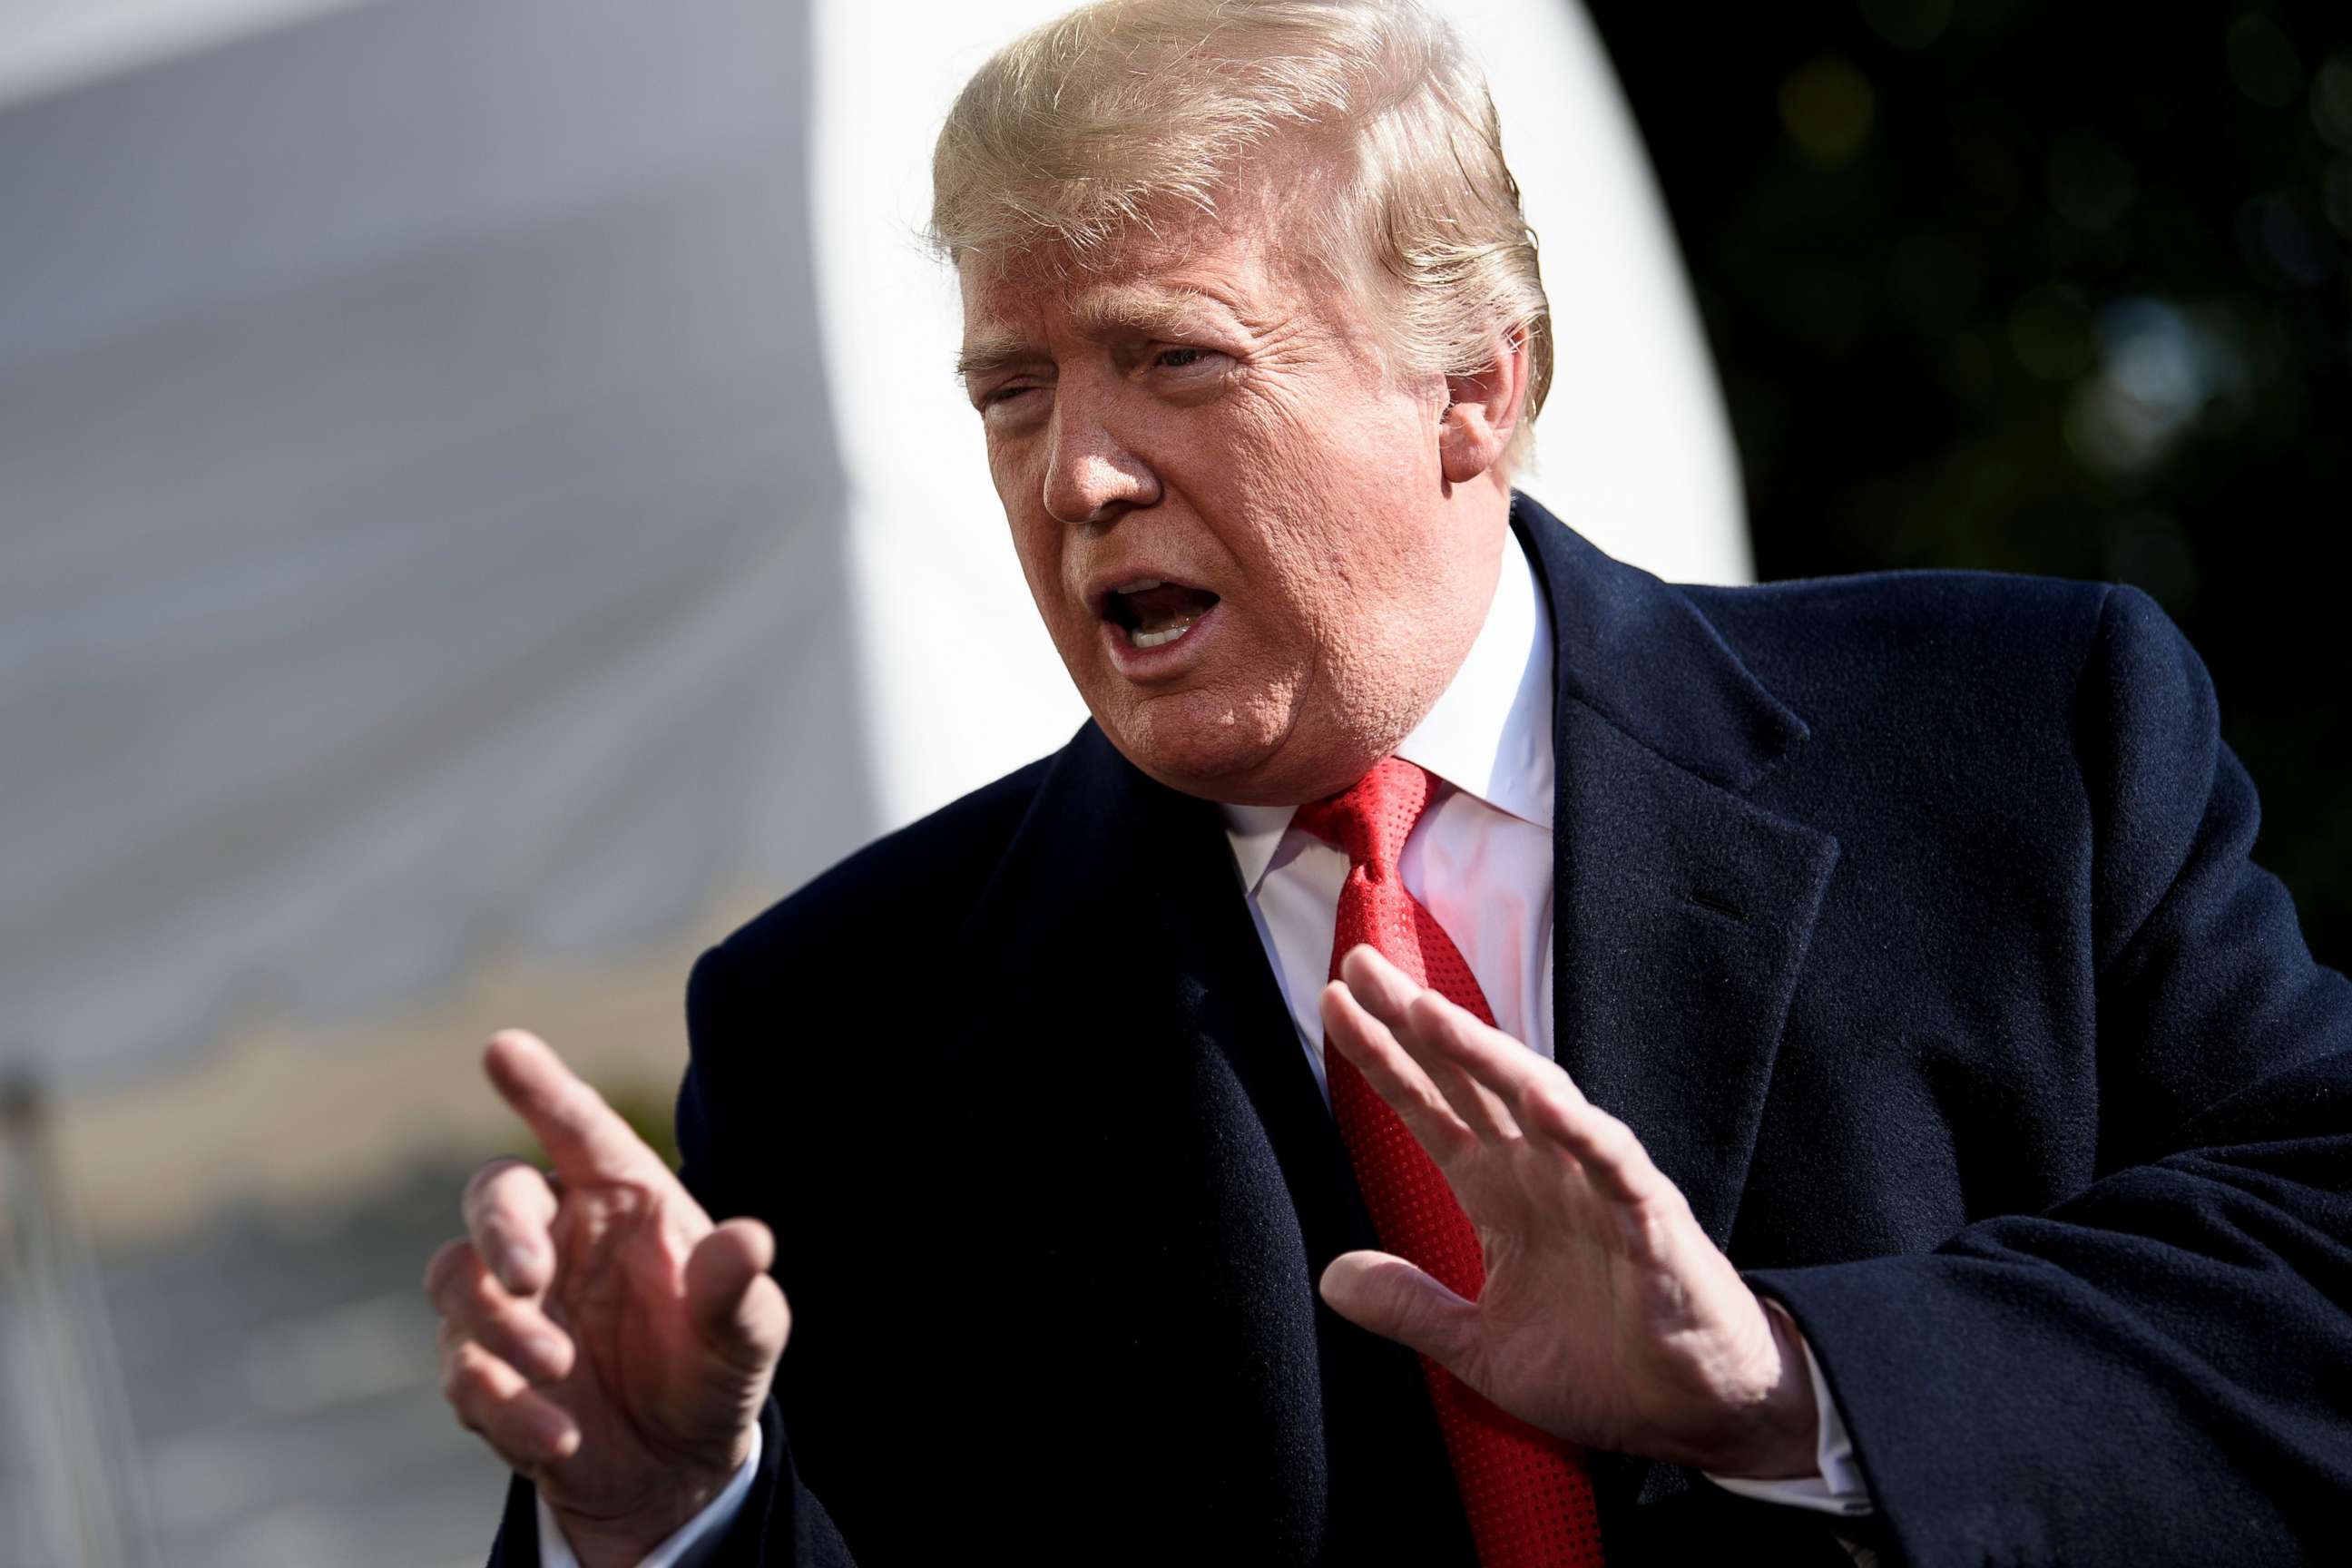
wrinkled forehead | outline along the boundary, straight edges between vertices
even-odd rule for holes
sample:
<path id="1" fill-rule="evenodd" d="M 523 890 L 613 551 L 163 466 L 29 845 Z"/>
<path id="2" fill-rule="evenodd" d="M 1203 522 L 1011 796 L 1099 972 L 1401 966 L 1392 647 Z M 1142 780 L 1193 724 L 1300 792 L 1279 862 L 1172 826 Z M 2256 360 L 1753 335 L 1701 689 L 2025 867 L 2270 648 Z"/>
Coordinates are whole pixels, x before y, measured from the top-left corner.
<path id="1" fill-rule="evenodd" d="M 1205 326 L 1246 327 L 1270 305 L 1258 291 L 1230 277 L 1190 278 L 1181 263 L 1166 268 L 1076 272 L 987 273 L 977 268 L 961 268 L 963 294 L 963 368 L 991 363 L 1056 335 L 1104 342 L 1136 337 L 1180 337 Z"/>
<path id="2" fill-rule="evenodd" d="M 1210 213 L 1186 209 L 1138 223 L 1112 240 L 1080 250 L 1045 231 L 992 251 L 966 253 L 956 263 L 963 306 L 965 359 L 983 357 L 1013 341 L 1031 342 L 1059 331 L 1096 340 L 1125 335 L 1171 336 L 1202 324 L 1257 331 L 1307 312 L 1323 318 L 1354 304 L 1335 270 L 1307 237 L 1312 229 L 1272 204 L 1236 199 Z"/>

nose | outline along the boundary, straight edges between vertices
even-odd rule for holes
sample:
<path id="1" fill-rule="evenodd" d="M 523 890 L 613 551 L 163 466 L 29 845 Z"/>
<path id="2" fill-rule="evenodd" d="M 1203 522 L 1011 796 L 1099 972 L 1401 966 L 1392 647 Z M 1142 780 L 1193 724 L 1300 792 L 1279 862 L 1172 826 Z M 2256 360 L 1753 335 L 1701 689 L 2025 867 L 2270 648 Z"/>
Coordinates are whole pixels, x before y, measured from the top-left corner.
<path id="1" fill-rule="evenodd" d="M 1043 503 L 1048 514 L 1066 525 L 1108 523 L 1128 510 L 1154 504 L 1160 498 L 1160 483 L 1151 467 L 1115 435 L 1106 410 L 1077 392 L 1066 380 L 1057 391 L 1047 463 L 1043 483 Z"/>

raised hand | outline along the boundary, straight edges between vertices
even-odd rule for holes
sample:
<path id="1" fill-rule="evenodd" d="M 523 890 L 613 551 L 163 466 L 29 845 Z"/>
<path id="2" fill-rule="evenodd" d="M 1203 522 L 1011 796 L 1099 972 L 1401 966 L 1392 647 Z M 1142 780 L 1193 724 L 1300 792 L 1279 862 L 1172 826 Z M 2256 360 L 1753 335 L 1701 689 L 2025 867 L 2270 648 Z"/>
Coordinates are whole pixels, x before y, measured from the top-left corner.
<path id="1" fill-rule="evenodd" d="M 774 1256 L 772 1234 L 755 1219 L 715 1225 L 657 1155 L 536 1036 L 507 1030 L 488 1042 L 484 1068 L 500 1094 L 531 1128 L 554 1161 L 555 1182 L 518 1160 L 493 1161 L 469 1181 L 462 1205 L 469 1236 L 444 1245 L 428 1263 L 424 1287 L 440 1312 L 444 1394 L 460 1421 L 538 1486 L 585 1568 L 636 1561 L 711 1500 L 743 1461 L 790 1323 L 784 1297 L 766 1272 Z"/>
<path id="2" fill-rule="evenodd" d="M 1352 1062 L 1436 1163 L 1480 1237 L 1486 1273 L 1479 1300 L 1467 1301 L 1412 1264 L 1384 1252 L 1351 1252 L 1334 1260 L 1321 1279 L 1322 1295 L 1341 1316 L 1428 1355 L 1505 1410 L 1576 1444 L 1689 1464 L 1721 1475 L 1763 1478 L 1802 1475 L 1814 1469 L 1817 1415 L 1792 1321 L 1758 1298 L 1697 1225 L 1682 1193 L 1657 1170 L 1628 1127 L 1588 1102 L 1560 1068 L 1408 978 L 1368 946 L 1356 948 L 1321 999 L 1328 1042 Z"/>

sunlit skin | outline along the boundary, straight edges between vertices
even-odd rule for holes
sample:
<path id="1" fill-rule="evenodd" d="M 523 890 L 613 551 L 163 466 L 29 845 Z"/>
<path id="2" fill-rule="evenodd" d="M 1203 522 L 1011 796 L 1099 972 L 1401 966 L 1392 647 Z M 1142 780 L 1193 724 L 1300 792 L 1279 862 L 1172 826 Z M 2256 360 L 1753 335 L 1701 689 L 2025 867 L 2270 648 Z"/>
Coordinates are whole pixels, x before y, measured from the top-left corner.
<path id="1" fill-rule="evenodd" d="M 1301 263 L 1268 195 L 1298 172 L 1275 159 L 1212 218 L 1197 214 L 1076 266 L 1044 247 L 1023 262 L 968 257 L 961 268 L 967 318 L 961 363 L 1015 545 L 1041 615 L 1096 720 L 1126 757 L 1169 786 L 1226 803 L 1295 804 L 1342 789 L 1393 749 L 1440 697 L 1481 626 L 1507 544 L 1508 487 L 1497 466 L 1526 398 L 1527 352 L 1505 333 L 1469 374 L 1401 374 L 1367 328 L 1369 304 Z M 1624 1125 L 1586 1101 L 1564 1071 L 1357 948 L 1322 1000 L 1328 1044 L 1355 1064 L 1436 1162 L 1479 1234 L 1487 1278 L 1479 1300 L 1464 1301 L 1401 1258 L 1361 1251 L 1334 1260 L 1320 1289 L 1342 1316 L 1428 1354 L 1504 1408 L 1572 1442 L 1762 1478 L 1811 1472 L 1818 1422 L 1791 1323 L 1749 1291 Z M 467 1235 L 435 1254 L 425 1284 L 440 1314 L 444 1395 L 459 1420 L 538 1487 L 584 1568 L 635 1563 L 714 1498 L 743 1459 L 790 1330 L 769 1228 L 750 1217 L 716 1224 L 664 1163 L 537 1037 L 511 1030 L 492 1039 L 484 1061 L 494 1086 L 551 1151 L 558 1181 L 515 1161 L 492 1162 L 467 1185 Z M 1143 649 L 1101 614 L 1107 590 L 1147 577 L 1217 597 L 1182 637 Z"/>
<path id="2" fill-rule="evenodd" d="M 990 468 L 1033 598 L 1082 697 L 1114 745 L 1153 778 L 1189 793 L 1236 804 L 1296 804 L 1345 786 L 1401 741 L 1433 704 L 1471 646 L 1491 600 L 1507 536 L 1508 487 L 1495 467 L 1524 393 L 1525 356 L 1497 344 L 1497 367 L 1483 379 L 1398 373 L 1370 332 L 1359 302 L 1301 263 L 1264 194 L 1286 188 L 1279 165 L 1211 217 L 1195 214 L 1080 262 L 1053 246 L 1026 258 L 963 259 L 965 386 L 984 426 Z M 1139 577 L 1171 579 L 1219 595 L 1215 609 L 1161 658 L 1129 658 L 1100 615 L 1104 586 Z"/>

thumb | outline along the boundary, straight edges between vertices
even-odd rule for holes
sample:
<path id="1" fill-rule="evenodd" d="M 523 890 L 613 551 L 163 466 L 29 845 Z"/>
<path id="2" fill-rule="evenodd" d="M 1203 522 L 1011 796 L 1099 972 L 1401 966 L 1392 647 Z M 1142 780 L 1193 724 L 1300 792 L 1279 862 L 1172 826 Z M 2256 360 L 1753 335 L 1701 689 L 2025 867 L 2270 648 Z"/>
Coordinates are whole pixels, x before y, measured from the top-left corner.
<path id="1" fill-rule="evenodd" d="M 1475 1340 L 1478 1308 L 1419 1268 L 1394 1255 L 1373 1251 L 1354 1251 L 1339 1256 L 1325 1270 L 1319 1287 L 1322 1297 L 1337 1313 L 1361 1327 L 1415 1350 L 1450 1369 L 1460 1366 Z"/>
<path id="2" fill-rule="evenodd" d="M 764 1374 L 780 1357 L 790 1329 L 790 1313 L 782 1292 L 767 1272 L 775 1257 L 772 1233 L 759 1220 L 737 1217 L 719 1225 L 696 1245 L 687 1260 L 685 1269 L 686 1308 L 694 1330 L 711 1350 L 747 1373 Z"/>

